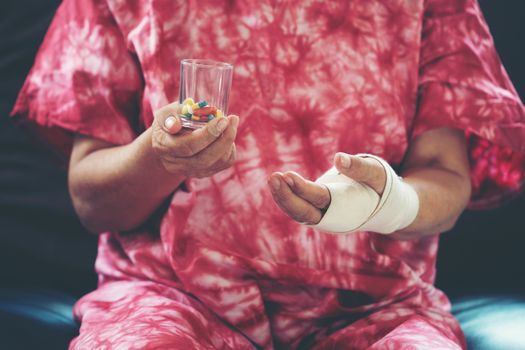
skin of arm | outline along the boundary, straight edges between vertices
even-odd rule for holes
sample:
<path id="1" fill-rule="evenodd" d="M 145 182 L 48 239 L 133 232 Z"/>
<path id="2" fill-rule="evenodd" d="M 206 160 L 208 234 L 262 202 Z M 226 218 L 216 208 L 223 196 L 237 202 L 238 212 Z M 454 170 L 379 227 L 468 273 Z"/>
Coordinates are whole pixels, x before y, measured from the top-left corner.
<path id="1" fill-rule="evenodd" d="M 94 233 L 131 230 L 146 221 L 150 216 L 169 195 L 174 192 L 187 177 L 205 177 L 230 167 L 235 159 L 235 146 L 234 141 L 239 120 L 237 116 L 215 119 L 203 128 L 190 133 L 181 129 L 180 119 L 172 117 L 178 113 L 178 103 L 163 107 L 155 113 L 155 119 L 152 126 L 127 145 L 117 146 L 89 137 L 77 136 L 74 142 L 70 161 L 68 182 L 73 204 L 81 221 L 86 228 Z"/>
<path id="2" fill-rule="evenodd" d="M 450 230 L 468 203 L 471 193 L 469 166 L 464 135 L 462 131 L 448 128 L 440 128 L 423 133 L 415 139 L 408 150 L 402 166 L 401 177 L 413 187 L 419 196 L 420 204 L 419 211 L 414 221 L 405 229 L 392 233 L 389 237 L 405 240 L 418 238 Z M 312 182 L 293 172 L 276 172 L 269 176 L 268 183 L 276 204 L 288 215 L 295 220 L 302 223 L 315 224 L 321 220 L 322 216 L 321 210 L 329 205 L 330 195 L 326 187 Z M 338 152 L 335 157 L 334 164 L 341 173 L 357 181 L 365 183 L 381 195 L 385 185 L 386 178 L 385 171 L 378 161 L 371 158 L 363 158 Z"/>

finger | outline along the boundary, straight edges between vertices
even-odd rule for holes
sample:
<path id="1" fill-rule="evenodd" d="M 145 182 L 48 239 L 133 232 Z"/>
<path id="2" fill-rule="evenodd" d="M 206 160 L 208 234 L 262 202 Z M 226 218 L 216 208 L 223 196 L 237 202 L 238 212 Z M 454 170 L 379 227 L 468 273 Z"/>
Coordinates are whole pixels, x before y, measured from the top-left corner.
<path id="1" fill-rule="evenodd" d="M 339 152 L 335 155 L 334 164 L 338 171 L 356 181 L 364 183 L 372 188 L 380 195 L 382 194 L 386 183 L 386 173 L 381 163 L 373 158 L 368 158 L 351 155 Z"/>
<path id="2" fill-rule="evenodd" d="M 224 170 L 232 166 L 234 162 L 236 155 L 236 149 L 235 144 L 232 144 L 230 150 L 222 157 L 216 162 L 212 165 L 206 173 L 211 175 L 223 170 Z"/>
<path id="3" fill-rule="evenodd" d="M 192 157 L 197 164 L 201 164 L 204 166 L 210 166 L 218 161 L 223 158 L 228 158 L 232 150 L 237 132 L 238 121 L 238 117 L 234 116 L 229 118 L 231 119 L 229 126 L 219 138 L 199 153 L 196 156 Z"/>
<path id="4" fill-rule="evenodd" d="M 178 165 L 185 169 L 191 169 L 198 173 L 206 172 L 212 168 L 212 166 L 222 158 L 228 155 L 231 150 L 231 148 L 236 136 L 238 121 L 238 117 L 231 117 L 232 121 L 230 125 L 222 135 L 207 147 L 195 155 L 189 157 L 179 156 L 176 151 L 168 160 L 168 161 Z M 187 137 L 185 136 L 180 137 L 181 139 Z M 180 147 L 177 149 L 180 154 Z"/>
<path id="5" fill-rule="evenodd" d="M 321 219 L 321 211 L 305 200 L 294 194 L 285 181 L 281 173 L 274 173 L 269 177 L 268 181 L 274 201 L 287 215 L 299 223 L 312 224 L 318 223 Z"/>
<path id="6" fill-rule="evenodd" d="M 230 148 L 230 150 L 217 162 L 225 162 L 227 163 L 235 159 L 236 153 L 236 147 L 235 143 L 233 143 Z"/>
<path id="7" fill-rule="evenodd" d="M 289 171 L 289 172 L 284 173 L 284 179 L 287 183 L 292 191 L 297 195 L 305 200 L 309 202 L 316 207 L 320 209 L 326 208 L 330 203 L 330 194 L 327 188 L 324 186 L 311 181 L 305 179 L 300 175 L 294 172 Z"/>
<path id="8" fill-rule="evenodd" d="M 219 168 L 222 170 L 228 168 L 233 165 L 234 162 L 236 158 L 236 147 L 233 143 L 229 153 L 227 157 L 221 159 L 213 166 Z"/>
<path id="9" fill-rule="evenodd" d="M 218 161 L 210 168 L 198 173 L 195 177 L 202 178 L 211 176 L 219 172 L 229 168 L 233 165 L 234 162 L 236 157 L 236 153 L 235 144 L 232 145 L 232 149 L 228 154 L 227 158 L 223 158 Z"/>
<path id="10" fill-rule="evenodd" d="M 174 136 L 167 141 L 167 147 L 173 149 L 172 155 L 175 157 L 192 157 L 211 145 L 213 143 L 220 138 L 224 131 L 227 130 L 230 123 L 238 123 L 238 116 L 231 116 L 224 118 L 217 118 L 208 123 L 207 125 L 188 134 Z"/>
<path id="11" fill-rule="evenodd" d="M 179 116 L 180 112 L 180 105 L 178 102 L 174 102 L 163 107 L 158 110 L 154 113 L 155 121 L 161 129 L 162 128 L 165 132 L 173 135 L 179 132 L 182 128 L 182 123 Z"/>

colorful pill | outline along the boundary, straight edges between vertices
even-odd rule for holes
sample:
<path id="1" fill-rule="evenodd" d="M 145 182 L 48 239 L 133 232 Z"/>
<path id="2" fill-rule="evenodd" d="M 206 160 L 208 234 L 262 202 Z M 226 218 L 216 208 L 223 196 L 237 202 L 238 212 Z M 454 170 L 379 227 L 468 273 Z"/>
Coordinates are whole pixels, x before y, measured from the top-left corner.
<path id="1" fill-rule="evenodd" d="M 186 98 L 183 102 L 183 104 L 187 105 L 191 105 L 195 104 L 194 100 L 191 98 Z"/>
<path id="2" fill-rule="evenodd" d="M 197 103 L 195 103 L 194 99 L 189 97 L 185 99 L 181 108 L 181 117 L 194 122 L 205 123 L 211 121 L 215 119 L 224 117 L 223 111 L 213 106 L 208 105 L 208 101 L 202 100 Z"/>
<path id="3" fill-rule="evenodd" d="M 200 116 L 206 116 L 210 114 L 214 114 L 215 115 L 217 111 L 217 108 L 208 106 L 209 107 L 206 107 L 200 108 L 194 111 L 194 114 Z"/>

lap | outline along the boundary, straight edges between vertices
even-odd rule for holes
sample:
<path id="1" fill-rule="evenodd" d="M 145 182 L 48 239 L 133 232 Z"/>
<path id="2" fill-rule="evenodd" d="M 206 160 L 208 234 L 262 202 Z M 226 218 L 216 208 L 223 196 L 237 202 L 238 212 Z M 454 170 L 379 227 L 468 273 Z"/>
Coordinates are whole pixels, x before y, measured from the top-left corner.
<path id="1" fill-rule="evenodd" d="M 195 299 L 175 289 L 147 282 L 115 282 L 104 286 L 82 299 L 75 308 L 76 315 L 81 321 L 80 335 L 70 343 L 70 349 L 251 349 L 254 347 L 241 335 L 233 331 L 210 311 L 205 308 Z"/>
<path id="2" fill-rule="evenodd" d="M 83 298 L 75 307 L 75 314 L 81 322 L 80 334 L 70 345 L 70 350 L 83 349 L 254 349 L 253 345 L 240 333 L 231 328 L 200 302 L 188 295 L 173 288 L 149 282 L 112 282 Z M 393 305 L 362 318 L 341 329 L 334 330 L 337 326 L 328 328 L 299 340 L 293 347 L 321 350 L 326 349 L 367 349 L 371 350 L 384 349 L 439 349 L 460 350 L 463 341 L 461 335 L 455 334 L 451 323 L 455 322 L 451 315 L 433 313 L 427 310 L 417 310 Z"/>
<path id="3" fill-rule="evenodd" d="M 448 323 L 453 320 L 452 316 L 444 315 L 432 315 L 432 313 L 421 310 L 406 308 L 387 308 L 365 317 L 350 325 L 332 333 L 316 344 L 313 349 L 317 350 L 330 349 L 342 349 L 393 350 L 432 350 L 436 349 L 451 350 L 462 350 L 463 337 L 454 333 Z"/>

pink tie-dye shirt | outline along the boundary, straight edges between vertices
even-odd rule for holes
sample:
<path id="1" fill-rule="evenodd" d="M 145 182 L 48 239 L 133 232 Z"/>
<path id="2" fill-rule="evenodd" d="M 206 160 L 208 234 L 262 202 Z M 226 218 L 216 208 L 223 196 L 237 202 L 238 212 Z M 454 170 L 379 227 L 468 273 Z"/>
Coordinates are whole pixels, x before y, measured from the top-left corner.
<path id="1" fill-rule="evenodd" d="M 239 154 L 233 167 L 206 179 L 190 179 L 141 227 L 131 232 L 102 233 L 96 267 L 100 277 L 100 288 L 79 301 L 74 312 L 82 324 L 80 335 L 72 344 L 73 348 L 160 348 L 178 343 L 180 348 L 287 348 L 305 347 L 402 349 L 404 344 L 417 343 L 417 334 L 445 349 L 465 346 L 460 328 L 450 313 L 447 297 L 433 286 L 438 236 L 403 242 L 368 232 L 339 235 L 319 232 L 290 220 L 274 205 L 265 180 L 272 171 L 293 170 L 314 179 L 330 167 L 335 152 L 376 154 L 398 167 L 412 139 L 431 128 L 448 127 L 464 129 L 468 138 L 474 190 L 471 207 L 494 206 L 522 188 L 523 180 L 525 142 L 525 110 L 498 58 L 488 29 L 475 0 L 358 0 L 352 1 L 198 0 L 183 1 L 65 0 L 59 9 L 13 111 L 20 120 L 31 121 L 38 134 L 68 154 L 74 132 L 117 144 L 129 143 L 152 123 L 152 111 L 178 98 L 179 63 L 182 58 L 208 58 L 232 63 L 235 67 L 229 111 L 241 116 L 236 145 Z M 169 333 L 192 334 L 193 338 L 161 337 Z"/>

